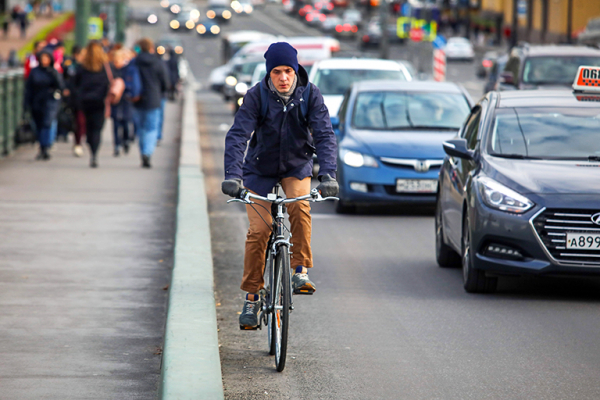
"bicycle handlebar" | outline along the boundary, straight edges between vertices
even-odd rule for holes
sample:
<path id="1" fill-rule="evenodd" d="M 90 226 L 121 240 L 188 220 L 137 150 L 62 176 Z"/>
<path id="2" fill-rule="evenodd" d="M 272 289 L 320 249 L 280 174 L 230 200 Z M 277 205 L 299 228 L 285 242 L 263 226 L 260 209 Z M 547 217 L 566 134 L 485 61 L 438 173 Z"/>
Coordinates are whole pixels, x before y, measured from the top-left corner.
<path id="1" fill-rule="evenodd" d="M 267 197 L 260 196 L 253 193 L 246 189 L 242 189 L 240 193 L 239 198 L 232 199 L 227 201 L 227 203 L 235 202 L 239 202 L 247 204 L 255 204 L 251 199 L 266 201 L 271 203 L 280 204 L 285 204 L 300 201 L 320 202 L 330 200 L 340 200 L 336 197 L 327 197 L 323 198 L 316 188 L 311 190 L 310 194 L 302 196 L 295 198 L 278 198 L 277 196 L 269 197 L 270 193 Z"/>

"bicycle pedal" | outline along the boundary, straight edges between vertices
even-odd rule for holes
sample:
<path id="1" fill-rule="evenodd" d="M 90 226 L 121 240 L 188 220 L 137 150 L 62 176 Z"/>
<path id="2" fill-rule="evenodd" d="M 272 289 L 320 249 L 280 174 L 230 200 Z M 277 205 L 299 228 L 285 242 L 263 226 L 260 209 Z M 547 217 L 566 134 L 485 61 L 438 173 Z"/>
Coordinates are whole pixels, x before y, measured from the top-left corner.
<path id="1" fill-rule="evenodd" d="M 294 294 L 297 295 L 312 295 L 315 291 L 312 289 L 296 289 L 295 291 L 294 289 Z"/>
<path id="2" fill-rule="evenodd" d="M 240 325 L 240 330 L 257 330 L 259 329 L 259 325 L 253 327 L 251 326 Z"/>

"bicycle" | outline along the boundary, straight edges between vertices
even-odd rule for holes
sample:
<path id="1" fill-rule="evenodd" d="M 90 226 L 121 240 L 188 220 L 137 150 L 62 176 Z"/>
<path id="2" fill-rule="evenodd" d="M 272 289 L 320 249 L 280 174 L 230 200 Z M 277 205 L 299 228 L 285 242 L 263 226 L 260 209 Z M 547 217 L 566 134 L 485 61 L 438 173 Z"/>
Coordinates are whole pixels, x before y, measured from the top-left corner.
<path id="1" fill-rule="evenodd" d="M 239 198 L 228 200 L 228 203 L 238 202 L 251 205 L 256 204 L 252 199 L 264 200 L 271 203 L 272 229 L 265 256 L 264 280 L 265 286 L 261 291 L 262 311 L 258 326 L 251 328 L 240 326 L 240 329 L 262 329 L 263 322 L 267 327 L 269 354 L 275 355 L 276 371 L 281 372 L 285 369 L 289 322 L 289 315 L 293 310 L 290 267 L 290 246 L 291 232 L 284 223 L 285 204 L 300 201 L 320 202 L 330 200 L 337 200 L 336 196 L 323 198 L 316 189 L 312 189 L 309 195 L 289 199 L 279 196 L 281 186 L 278 182 L 273 191 L 265 197 L 254 194 L 245 189 L 240 192 Z M 298 294 L 313 294 L 312 293 L 295 293 Z M 284 231 L 288 232 L 287 238 Z"/>

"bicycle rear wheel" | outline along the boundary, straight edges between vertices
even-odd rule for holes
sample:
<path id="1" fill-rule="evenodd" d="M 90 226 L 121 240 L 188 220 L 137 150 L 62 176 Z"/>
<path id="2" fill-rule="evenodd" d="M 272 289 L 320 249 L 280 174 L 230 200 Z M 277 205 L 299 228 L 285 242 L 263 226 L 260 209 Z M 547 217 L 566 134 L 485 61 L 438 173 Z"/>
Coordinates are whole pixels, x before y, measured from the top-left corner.
<path id="1" fill-rule="evenodd" d="M 273 323 L 275 326 L 275 352 L 276 370 L 281 373 L 285 367 L 287 350 L 289 319 L 290 284 L 289 269 L 290 262 L 288 248 L 285 246 L 280 246 L 277 253 L 275 264 L 275 276 L 274 285 L 275 289 L 274 294 L 274 314 Z"/>
<path id="2" fill-rule="evenodd" d="M 270 247 L 269 246 L 266 253 L 264 275 L 264 280 L 266 296 L 264 300 L 268 310 L 265 313 L 265 317 L 267 329 L 268 341 L 269 355 L 275 355 L 275 340 L 276 334 L 274 320 L 274 310 L 273 306 L 274 292 L 273 277 L 276 275 L 275 266 Z"/>

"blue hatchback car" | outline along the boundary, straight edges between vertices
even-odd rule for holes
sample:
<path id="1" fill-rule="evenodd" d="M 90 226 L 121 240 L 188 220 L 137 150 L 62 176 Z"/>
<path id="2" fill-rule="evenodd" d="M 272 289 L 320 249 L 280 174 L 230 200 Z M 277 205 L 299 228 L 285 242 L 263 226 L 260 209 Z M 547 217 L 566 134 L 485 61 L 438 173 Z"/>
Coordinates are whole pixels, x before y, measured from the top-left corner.
<path id="1" fill-rule="evenodd" d="M 340 184 L 339 200 L 335 210 L 340 213 L 354 212 L 357 205 L 382 204 L 409 204 L 413 203 L 434 204 L 436 200 L 438 174 L 445 156 L 442 143 L 454 137 L 471 110 L 472 101 L 468 94 L 462 87 L 452 83 L 432 82 L 366 81 L 355 83 L 345 94 L 338 116 L 332 118 L 332 124 L 338 138 L 338 180 Z"/>

